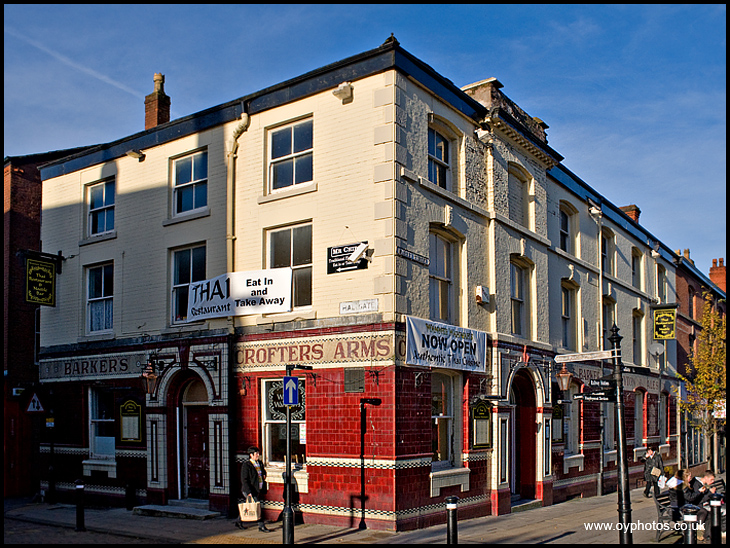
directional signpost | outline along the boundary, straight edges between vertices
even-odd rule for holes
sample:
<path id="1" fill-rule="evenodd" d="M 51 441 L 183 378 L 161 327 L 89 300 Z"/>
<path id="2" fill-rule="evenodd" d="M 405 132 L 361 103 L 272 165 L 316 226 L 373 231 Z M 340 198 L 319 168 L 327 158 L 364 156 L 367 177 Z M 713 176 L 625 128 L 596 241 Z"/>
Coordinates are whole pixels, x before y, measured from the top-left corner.
<path id="1" fill-rule="evenodd" d="M 294 515 L 291 504 L 291 407 L 299 404 L 299 400 L 298 377 L 290 376 L 294 368 L 300 369 L 311 370 L 313 366 L 286 364 L 286 375 L 283 379 L 283 401 L 286 407 L 286 461 L 284 493 L 285 499 L 284 509 L 282 513 L 283 531 L 283 544 L 294 544 Z"/>

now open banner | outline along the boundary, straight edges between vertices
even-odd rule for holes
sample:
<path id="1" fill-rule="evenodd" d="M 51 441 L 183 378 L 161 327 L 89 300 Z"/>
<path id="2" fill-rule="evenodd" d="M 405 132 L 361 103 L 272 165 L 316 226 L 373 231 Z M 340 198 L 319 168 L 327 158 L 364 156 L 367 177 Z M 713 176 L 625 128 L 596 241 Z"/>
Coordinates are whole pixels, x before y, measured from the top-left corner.
<path id="1" fill-rule="evenodd" d="M 211 279 L 189 284 L 187 322 L 222 317 L 283 312 L 291 311 L 292 271 L 290 267 L 265 270 L 227 273 Z"/>
<path id="2" fill-rule="evenodd" d="M 406 364 L 417 365 L 472 371 L 486 371 L 487 361 L 487 336 L 486 332 L 434 322 L 412 317 L 406 317 L 407 344 L 406 353 Z"/>

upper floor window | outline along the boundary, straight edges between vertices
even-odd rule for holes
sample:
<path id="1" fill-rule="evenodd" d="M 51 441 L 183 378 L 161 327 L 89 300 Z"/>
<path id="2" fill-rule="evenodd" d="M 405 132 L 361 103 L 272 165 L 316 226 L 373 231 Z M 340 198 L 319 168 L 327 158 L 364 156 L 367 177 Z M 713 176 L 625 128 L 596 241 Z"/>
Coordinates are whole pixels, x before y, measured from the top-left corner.
<path id="1" fill-rule="evenodd" d="M 576 241 L 577 235 L 577 212 L 573 206 L 566 202 L 561 202 L 559 212 L 559 249 L 577 256 L 577 245 Z"/>
<path id="2" fill-rule="evenodd" d="M 115 196 L 115 179 L 97 183 L 89 186 L 87 199 L 88 207 L 88 235 L 92 236 L 105 233 L 114 230 Z"/>
<path id="3" fill-rule="evenodd" d="M 568 282 L 564 282 L 561 287 L 561 312 L 562 334 L 562 346 L 567 349 L 577 349 L 577 317 L 576 296 L 577 290 Z"/>
<path id="4" fill-rule="evenodd" d="M 632 286 L 638 289 L 642 289 L 643 273 L 643 255 L 641 251 L 636 248 L 632 248 L 631 259 L 632 281 Z"/>
<path id="5" fill-rule="evenodd" d="M 275 191 L 295 185 L 313 181 L 313 119 L 308 119 L 273 130 L 269 134 L 269 191 Z"/>
<path id="6" fill-rule="evenodd" d="M 208 158 L 207 151 L 202 151 L 173 160 L 174 214 L 176 215 L 203 208 L 207 206 Z"/>
<path id="7" fill-rule="evenodd" d="M 614 275 L 615 251 L 615 241 L 613 233 L 609 229 L 604 229 L 601 234 L 601 266 L 603 274 Z"/>
<path id="8" fill-rule="evenodd" d="M 106 331 L 110 331 L 113 327 L 113 304 L 114 274 L 113 263 L 87 268 L 87 302 L 88 332 L 93 333 Z"/>
<path id="9" fill-rule="evenodd" d="M 206 279 L 206 245 L 201 245 L 174 251 L 172 261 L 172 323 L 183 322 L 187 320 L 189 287 L 191 283 L 202 281 Z"/>
<path id="10" fill-rule="evenodd" d="M 292 267 L 292 303 L 294 307 L 310 306 L 312 302 L 312 224 L 298 226 L 272 231 L 269 235 L 270 268 Z"/>
<path id="11" fill-rule="evenodd" d="M 657 265 L 657 296 L 661 304 L 667 302 L 667 276 L 666 269 L 661 265 Z"/>
<path id="12" fill-rule="evenodd" d="M 431 182 L 447 190 L 451 190 L 450 147 L 450 143 L 446 136 L 432 128 L 428 128 L 428 177 Z"/>
<path id="13" fill-rule="evenodd" d="M 642 365 L 644 361 L 643 357 L 644 347 L 643 331 L 644 329 L 644 315 L 639 309 L 634 309 L 632 316 L 632 329 L 633 363 L 636 365 Z"/>
<path id="14" fill-rule="evenodd" d="M 455 323 L 458 315 L 458 305 L 456 297 L 458 293 L 457 282 L 458 247 L 455 241 L 439 231 L 432 231 L 429 236 L 430 262 L 429 269 L 430 319 L 447 323 Z"/>
<path id="15" fill-rule="evenodd" d="M 510 288 L 511 310 L 511 330 L 512 334 L 527 338 L 529 337 L 530 320 L 529 277 L 530 271 L 527 265 L 516 259 L 511 261 L 510 266 Z"/>
<path id="16" fill-rule="evenodd" d="M 604 295 L 602 304 L 603 324 L 602 338 L 603 340 L 603 349 L 608 350 L 612 349 L 612 344 L 609 339 L 610 335 L 610 331 L 615 322 L 616 316 L 616 302 L 611 298 Z"/>

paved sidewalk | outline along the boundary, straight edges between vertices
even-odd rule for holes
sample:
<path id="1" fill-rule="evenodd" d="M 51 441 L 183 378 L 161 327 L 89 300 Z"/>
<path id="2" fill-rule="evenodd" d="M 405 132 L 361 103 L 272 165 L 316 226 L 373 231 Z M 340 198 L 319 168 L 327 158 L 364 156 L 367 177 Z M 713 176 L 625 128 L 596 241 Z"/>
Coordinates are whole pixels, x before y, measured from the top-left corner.
<path id="1" fill-rule="evenodd" d="M 617 496 L 615 492 L 604 496 L 573 500 L 551 506 L 500 516 L 491 516 L 458 521 L 458 539 L 460 544 L 507 543 L 534 544 L 619 544 L 618 530 L 587 530 L 585 523 L 618 524 Z M 272 533 L 260 533 L 255 525 L 244 532 L 235 528 L 233 519 L 221 518 L 198 520 L 136 515 L 125 509 L 94 509 L 85 511 L 85 525 L 88 531 L 110 533 L 162 543 L 239 544 L 282 544 L 282 523 L 266 524 Z M 446 524 L 415 531 L 401 532 L 350 529 L 339 527 L 309 524 L 295 526 L 294 536 L 296 544 L 331 543 L 354 544 L 446 544 Z M 76 512 L 74 505 L 35 503 L 5 500 L 5 518 L 35 523 L 71 528 L 75 528 Z M 633 523 L 641 528 L 633 532 L 633 543 L 655 543 L 656 512 L 653 500 L 643 498 L 642 488 L 631 491 Z M 664 534 L 661 544 L 671 544 L 681 540 L 679 534 Z"/>

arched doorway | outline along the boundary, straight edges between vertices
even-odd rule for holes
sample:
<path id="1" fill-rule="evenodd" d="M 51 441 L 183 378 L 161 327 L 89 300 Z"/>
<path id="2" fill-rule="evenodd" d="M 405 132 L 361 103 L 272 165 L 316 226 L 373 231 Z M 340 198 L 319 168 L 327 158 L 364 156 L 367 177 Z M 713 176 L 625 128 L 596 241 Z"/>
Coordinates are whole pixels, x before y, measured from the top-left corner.
<path id="1" fill-rule="evenodd" d="M 511 474 L 510 486 L 513 500 L 524 499 L 534 499 L 536 494 L 537 456 L 537 416 L 535 386 L 527 369 L 520 369 L 515 373 L 510 390 L 510 403 L 514 405 L 512 425 Z"/>
<path id="2" fill-rule="evenodd" d="M 178 407 L 179 443 L 179 468 L 181 492 L 180 498 L 207 499 L 209 495 L 208 397 L 205 385 L 199 377 L 193 377 L 181 386 L 180 397 L 180 403 Z"/>

